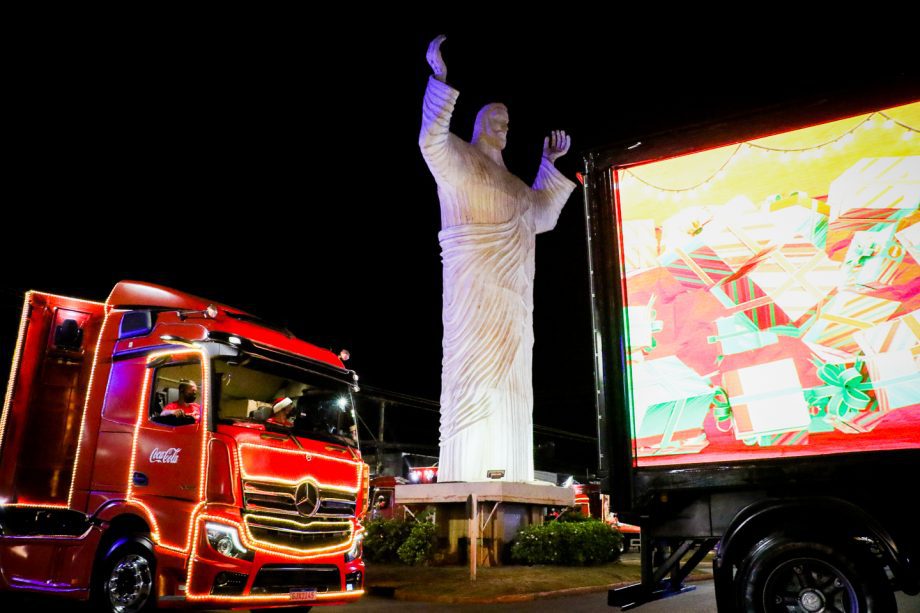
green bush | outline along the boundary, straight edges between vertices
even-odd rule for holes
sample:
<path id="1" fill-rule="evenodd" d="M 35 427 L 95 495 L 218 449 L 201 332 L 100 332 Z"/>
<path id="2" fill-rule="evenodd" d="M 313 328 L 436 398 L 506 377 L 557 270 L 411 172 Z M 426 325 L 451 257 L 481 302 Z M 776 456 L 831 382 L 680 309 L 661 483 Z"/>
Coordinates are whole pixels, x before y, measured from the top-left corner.
<path id="1" fill-rule="evenodd" d="M 401 546 L 409 536 L 412 530 L 413 524 L 404 520 L 379 518 L 370 521 L 365 524 L 364 551 L 364 556 L 367 561 L 383 563 L 396 563 L 400 562 L 398 551 Z"/>
<path id="2" fill-rule="evenodd" d="M 517 562 L 527 564 L 549 564 L 579 566 L 600 564 L 617 560 L 622 537 L 617 530 L 598 520 L 589 519 L 585 521 L 554 522 L 527 527 L 519 531 L 511 550 L 512 559 Z"/>
<path id="3" fill-rule="evenodd" d="M 399 558 L 403 563 L 411 565 L 423 565 L 430 561 L 434 555 L 437 543 L 436 528 L 435 524 L 423 519 L 414 523 L 411 528 L 410 534 L 398 549 L 397 553 Z"/>

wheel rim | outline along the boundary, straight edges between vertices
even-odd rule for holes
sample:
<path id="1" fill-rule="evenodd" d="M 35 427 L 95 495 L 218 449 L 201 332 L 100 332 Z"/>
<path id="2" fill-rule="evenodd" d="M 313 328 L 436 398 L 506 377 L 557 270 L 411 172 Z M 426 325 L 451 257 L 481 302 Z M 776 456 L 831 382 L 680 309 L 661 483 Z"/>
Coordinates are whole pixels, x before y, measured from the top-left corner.
<path id="1" fill-rule="evenodd" d="M 778 566 L 767 578 L 764 589 L 764 611 L 790 613 L 795 612 L 814 613 L 847 613 L 855 611 L 857 599 L 855 590 L 845 573 L 827 561 L 811 558 L 800 558 L 786 561 Z"/>
<path id="2" fill-rule="evenodd" d="M 127 613 L 139 610 L 145 603 L 152 589 L 153 579 L 148 560 L 139 555 L 131 554 L 119 560 L 113 568 L 106 585 L 112 610 L 117 613 Z"/>

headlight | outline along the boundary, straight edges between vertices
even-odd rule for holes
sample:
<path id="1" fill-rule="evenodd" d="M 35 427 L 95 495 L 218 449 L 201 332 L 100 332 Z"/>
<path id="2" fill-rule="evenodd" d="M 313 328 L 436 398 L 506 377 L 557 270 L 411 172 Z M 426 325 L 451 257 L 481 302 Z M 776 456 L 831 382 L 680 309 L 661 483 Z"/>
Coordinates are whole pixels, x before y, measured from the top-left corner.
<path id="1" fill-rule="evenodd" d="M 247 549 L 241 543 L 237 529 L 233 527 L 222 524 L 211 522 L 206 522 L 206 529 L 208 542 L 215 551 L 229 557 L 250 560 L 254 559 L 254 552 Z"/>
<path id="2" fill-rule="evenodd" d="M 344 554 L 344 559 L 345 563 L 351 562 L 361 557 L 363 553 L 362 539 L 356 537 L 353 547 L 349 551 Z"/>

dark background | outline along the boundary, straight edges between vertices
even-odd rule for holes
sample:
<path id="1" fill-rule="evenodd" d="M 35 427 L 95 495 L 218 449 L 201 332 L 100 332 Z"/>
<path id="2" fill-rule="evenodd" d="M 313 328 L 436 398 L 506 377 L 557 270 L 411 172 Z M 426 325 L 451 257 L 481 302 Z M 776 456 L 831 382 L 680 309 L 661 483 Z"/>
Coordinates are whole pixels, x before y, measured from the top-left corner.
<path id="1" fill-rule="evenodd" d="M 583 168 L 582 154 L 590 148 L 756 109 L 842 95 L 841 90 L 894 82 L 917 86 L 913 55 L 854 36 L 846 41 L 800 24 L 755 32 L 741 26 L 707 32 L 675 15 L 670 31 L 660 27 L 659 16 L 604 18 L 587 13 L 550 15 L 531 27 L 483 13 L 478 28 L 465 27 L 452 20 L 417 27 L 386 25 L 399 15 L 367 15 L 356 7 L 341 7 L 348 19 L 234 16 L 230 19 L 106 15 L 112 26 L 82 14 L 75 23 L 61 14 L 16 24 L 6 86 L 8 153 L 6 204 L 0 236 L 0 375 L 6 381 L 24 291 L 30 288 L 103 301 L 117 280 L 134 279 L 162 284 L 241 308 L 281 324 L 318 345 L 352 351 L 350 365 L 372 386 L 437 401 L 440 389 L 441 271 L 437 234 L 440 220 L 435 185 L 417 149 L 421 99 L 430 72 L 424 57 L 429 40 L 442 31 L 449 36 L 443 48 L 450 83 L 461 91 L 452 129 L 468 140 L 476 111 L 488 101 L 506 102 L 511 118 L 506 164 L 529 183 L 539 163 L 543 136 L 555 128 L 570 132 L 574 148 L 556 164 L 570 178 Z M 583 198 L 580 187 L 572 196 L 553 232 L 538 237 L 535 305 L 535 424 L 589 436 L 595 435 L 592 348 Z M 537 467 L 581 473 L 596 470 L 596 445 L 588 439 L 545 434 L 536 434 L 543 450 Z M 437 414 L 406 408 L 388 411 L 388 439 L 436 443 Z"/>

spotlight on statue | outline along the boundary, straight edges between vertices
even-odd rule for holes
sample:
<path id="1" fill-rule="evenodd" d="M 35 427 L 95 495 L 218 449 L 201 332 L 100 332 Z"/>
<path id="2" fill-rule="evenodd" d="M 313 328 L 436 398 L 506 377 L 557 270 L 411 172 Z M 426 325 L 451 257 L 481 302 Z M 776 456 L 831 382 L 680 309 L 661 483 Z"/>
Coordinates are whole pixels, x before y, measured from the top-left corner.
<path id="1" fill-rule="evenodd" d="M 500 479 L 504 477 L 505 473 L 505 469 L 492 469 L 487 471 L 486 476 L 490 479 Z"/>

